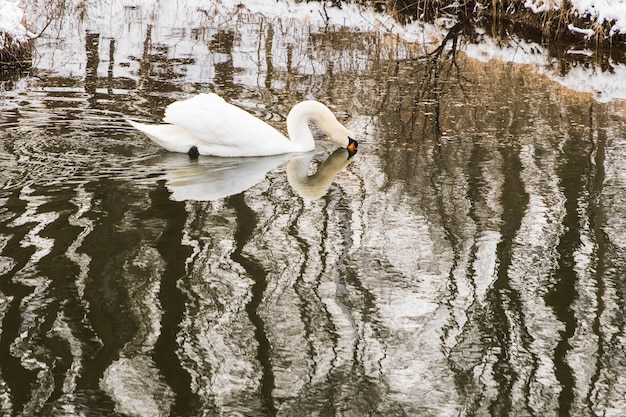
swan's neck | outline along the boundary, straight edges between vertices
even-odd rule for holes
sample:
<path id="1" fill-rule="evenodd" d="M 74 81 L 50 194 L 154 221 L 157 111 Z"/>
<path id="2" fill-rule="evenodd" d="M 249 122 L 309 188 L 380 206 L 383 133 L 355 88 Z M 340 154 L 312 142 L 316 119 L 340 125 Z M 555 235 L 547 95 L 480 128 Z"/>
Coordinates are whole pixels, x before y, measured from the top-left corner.
<path id="1" fill-rule="evenodd" d="M 309 126 L 309 122 L 313 122 L 334 142 L 343 147 L 348 146 L 348 137 L 351 136 L 351 132 L 338 122 L 333 113 L 325 106 L 319 102 L 310 100 L 302 102 L 293 107 L 287 118 L 287 127 L 289 136 L 291 141 L 304 151 L 309 151 L 314 149 L 314 141 L 312 133 Z"/>
<path id="2" fill-rule="evenodd" d="M 287 127 L 289 138 L 299 149 L 300 151 L 305 152 L 313 150 L 315 146 L 313 135 L 309 126 L 310 118 L 308 115 L 298 110 L 298 104 L 290 112 L 287 118 Z"/>

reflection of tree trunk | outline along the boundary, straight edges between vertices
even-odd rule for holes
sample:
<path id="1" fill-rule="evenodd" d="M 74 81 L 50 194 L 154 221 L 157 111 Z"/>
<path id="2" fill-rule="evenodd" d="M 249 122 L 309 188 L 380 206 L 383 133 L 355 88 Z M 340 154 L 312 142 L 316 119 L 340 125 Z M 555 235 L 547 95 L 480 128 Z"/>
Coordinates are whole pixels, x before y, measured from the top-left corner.
<path id="1" fill-rule="evenodd" d="M 223 62 L 215 63 L 215 84 L 220 88 L 225 90 L 224 95 L 231 96 L 237 96 L 241 87 L 234 84 L 234 75 L 235 71 L 232 54 L 233 53 L 235 34 L 231 31 L 221 31 L 216 34 L 214 38 L 210 43 L 209 47 L 212 52 L 217 52 L 223 54 L 228 55 L 228 59 Z"/>
<path id="2" fill-rule="evenodd" d="M 291 90 L 290 83 L 295 74 L 295 73 L 292 67 L 293 67 L 293 46 L 289 43 L 286 47 L 287 54 L 286 65 L 287 73 L 285 79 L 286 77 L 285 91 L 289 91 Z"/>
<path id="3" fill-rule="evenodd" d="M 23 319 L 20 306 L 25 298 L 32 293 L 33 288 L 14 281 L 15 274 L 20 271 L 29 263 L 29 259 L 36 250 L 32 246 L 27 249 L 20 245 L 28 229 L 22 227 L 17 230 L 8 229 L 4 220 L 0 225 L 0 232 L 3 237 L 11 236 L 0 249 L 1 254 L 12 254 L 11 257 L 3 256 L 2 263 L 10 259 L 15 263 L 11 269 L 3 268 L 3 273 L 0 277 L 0 294 L 5 302 L 9 303 L 8 307 L 3 307 L 3 313 L 0 337 L 0 366 L 2 382 L 10 391 L 10 396 L 14 415 L 19 415 L 32 394 L 32 387 L 37 377 L 37 371 L 24 368 L 19 357 L 13 355 L 12 350 L 13 344 L 18 337 Z M 20 199 L 18 191 L 10 195 L 6 194 L 3 204 L 5 208 L 12 208 L 4 211 L 2 219 L 11 219 L 12 216 L 6 216 L 13 211 L 16 219 L 24 209 L 27 202 Z"/>
<path id="4" fill-rule="evenodd" d="M 136 334 L 137 326 L 129 316 L 128 292 L 124 278 L 123 267 L 127 259 L 133 256 L 139 238 L 131 231 L 119 231 L 118 226 L 128 213 L 129 207 L 126 201 L 118 199 L 118 193 L 124 193 L 113 184 L 105 181 L 97 183 L 92 191 L 95 200 L 99 202 L 99 207 L 102 211 L 96 227 L 85 240 L 82 252 L 87 254 L 91 260 L 88 278 L 85 287 L 85 297 L 89 304 L 89 321 L 102 342 L 102 346 L 93 357 L 85 358 L 84 367 L 90 371 L 83 374 L 78 386 L 84 389 L 97 389 L 99 382 L 107 368 L 114 361 L 118 359 L 120 350 Z"/>
<path id="5" fill-rule="evenodd" d="M 85 43 L 86 55 L 87 59 L 85 73 L 85 88 L 87 93 L 92 96 L 96 94 L 97 85 L 99 60 L 99 40 L 100 34 L 96 33 L 86 33 Z"/>
<path id="6" fill-rule="evenodd" d="M 179 347 L 177 339 L 181 322 L 185 316 L 186 298 L 181 292 L 178 286 L 178 281 L 186 276 L 186 262 L 192 250 L 181 242 L 187 214 L 184 202 L 174 202 L 169 199 L 169 194 L 163 182 L 151 193 L 153 216 L 163 218 L 166 222 L 166 226 L 157 242 L 157 248 L 166 265 L 161 277 L 161 285 L 159 293 L 159 298 L 163 313 L 161 317 L 161 331 L 154 347 L 153 359 L 166 381 L 175 394 L 175 402 L 171 413 L 177 415 L 195 415 L 200 403 L 197 395 L 192 392 L 190 375 L 181 364 L 177 352 Z"/>
<path id="7" fill-rule="evenodd" d="M 270 25 L 267 30 L 267 33 L 265 41 L 265 50 L 266 74 L 265 81 L 264 83 L 267 90 L 272 90 L 272 80 L 274 71 L 273 64 L 272 48 L 274 37 L 274 29 L 272 25 Z"/>
<path id="8" fill-rule="evenodd" d="M 614 268 L 610 260 L 609 246 L 610 244 L 603 230 L 606 220 L 605 214 L 601 199 L 604 187 L 607 138 L 605 129 L 600 128 L 602 121 L 597 121 L 594 127 L 593 122 L 593 106 L 590 106 L 589 139 L 592 144 L 596 142 L 595 146 L 590 155 L 595 172 L 591 175 L 589 183 L 590 192 L 589 199 L 591 203 L 589 209 L 591 230 L 597 247 L 596 256 L 595 272 L 593 276 L 596 285 L 595 300 L 597 307 L 594 318 L 590 320 L 593 333 L 598 336 L 597 355 L 594 362 L 594 368 L 590 380 L 590 387 L 598 387 L 605 367 L 610 361 L 611 352 L 606 352 L 610 336 L 606 335 L 602 321 L 605 310 L 605 301 L 607 286 L 605 282 L 610 275 L 609 270 Z M 598 393 L 595 389 L 589 389 L 585 400 L 586 404 L 593 404 L 595 397 Z M 594 132 L 597 136 L 594 142 Z"/>
<path id="9" fill-rule="evenodd" d="M 152 32 L 152 25 L 148 24 L 147 27 L 143 45 L 142 57 L 140 62 L 139 69 L 139 79 L 140 87 L 148 82 L 150 77 L 151 69 L 151 58 L 150 54 L 152 42 L 151 40 Z"/>
<path id="10" fill-rule="evenodd" d="M 493 365 L 493 377 L 498 386 L 498 396 L 491 401 L 490 408 L 492 415 L 508 415 L 512 405 L 511 393 L 520 376 L 516 372 L 515 364 L 510 359 L 511 354 L 510 350 L 515 347 L 516 342 L 528 341 L 528 337 L 522 338 L 519 332 L 524 332 L 525 326 L 523 322 L 524 314 L 523 309 L 518 291 L 511 286 L 510 278 L 511 268 L 514 262 L 513 253 L 516 236 L 520 229 L 529 200 L 521 175 L 523 169 L 519 155 L 519 148 L 515 146 L 509 146 L 501 149 L 503 164 L 505 169 L 501 195 L 502 211 L 502 223 L 500 229 L 501 239 L 497 247 L 497 276 L 489 295 L 489 303 L 490 317 L 488 326 L 492 328 L 491 335 L 493 339 L 494 348 L 499 349 Z"/>
<path id="11" fill-rule="evenodd" d="M 559 398 L 559 409 L 560 415 L 569 415 L 574 393 L 575 383 L 571 368 L 567 362 L 568 353 L 571 349 L 570 339 L 573 335 L 577 325 L 576 320 L 571 310 L 576 298 L 576 291 L 575 286 L 577 279 L 575 255 L 581 244 L 581 223 L 579 202 L 584 193 L 585 176 L 590 172 L 588 144 L 581 138 L 574 136 L 567 140 L 562 148 L 562 157 L 563 161 L 560 165 L 560 183 L 565 199 L 565 215 L 563 222 L 565 229 L 557 248 L 559 255 L 558 267 L 554 273 L 555 283 L 546 296 L 546 304 L 552 307 L 558 320 L 564 324 L 564 329 L 560 333 L 560 339 L 554 353 L 555 373 L 562 389 Z"/>
<path id="12" fill-rule="evenodd" d="M 237 213 L 237 228 L 234 236 L 237 243 L 235 250 L 231 255 L 231 259 L 241 265 L 254 281 L 250 291 L 252 296 L 246 307 L 249 319 L 255 329 L 255 339 L 258 344 L 257 359 L 262 369 L 261 374 L 261 393 L 264 413 L 271 417 L 277 414 L 272 393 L 274 386 L 274 376 L 271 359 L 272 350 L 267 334 L 264 321 L 259 312 L 259 307 L 263 299 L 267 284 L 267 273 L 259 261 L 250 256 L 243 255 L 243 250 L 245 246 L 254 235 L 257 223 L 257 217 L 253 210 L 246 204 L 243 193 L 228 198 L 228 202 Z"/>
<path id="13" fill-rule="evenodd" d="M 590 177 L 590 195 L 588 199 L 592 204 L 589 210 L 594 239 L 597 246 L 595 250 L 597 264 L 589 268 L 593 278 L 593 303 L 596 307 L 595 317 L 590 322 L 598 344 L 595 350 L 591 352 L 595 357 L 593 363 L 594 368 L 585 404 L 598 415 L 603 408 L 597 404 L 623 404 L 625 390 L 622 384 L 624 372 L 622 367 L 625 362 L 624 335 L 626 324 L 624 313 L 626 309 L 626 288 L 623 235 L 624 235 L 625 200 L 623 180 L 617 180 L 616 176 L 623 174 L 623 150 L 625 146 L 623 138 L 617 138 L 612 130 L 604 127 L 612 123 L 606 115 L 601 120 L 596 112 L 596 124 L 592 131 L 592 141 L 595 145 L 590 154 L 593 171 Z M 582 291 L 578 290 L 577 298 L 581 298 Z"/>
<path id="14" fill-rule="evenodd" d="M 108 92 L 111 96 L 113 93 L 114 72 L 115 64 L 115 39 L 111 39 L 109 45 L 109 64 L 107 72 Z"/>

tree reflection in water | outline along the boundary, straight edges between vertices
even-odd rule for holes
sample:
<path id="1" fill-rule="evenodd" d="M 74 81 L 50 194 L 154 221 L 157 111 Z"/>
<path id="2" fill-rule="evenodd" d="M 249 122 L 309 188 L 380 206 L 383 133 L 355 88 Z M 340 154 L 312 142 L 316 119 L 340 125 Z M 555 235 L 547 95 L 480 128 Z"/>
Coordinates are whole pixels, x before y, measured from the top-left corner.
<path id="1" fill-rule="evenodd" d="M 123 26 L 70 14 L 50 25 L 60 44 L 47 37 L 38 47 L 42 56 L 29 71 L 2 80 L 6 98 L 0 114 L 0 386 L 0 407 L 5 415 L 440 415 L 619 415 L 624 409 L 624 220 L 624 109 L 620 102 L 602 104 L 560 86 L 530 67 L 472 61 L 462 52 L 481 37 L 471 27 L 453 26 L 424 45 L 403 42 L 388 34 L 334 26 L 331 10 L 322 26 L 301 18 L 268 16 L 237 7 L 225 14 L 216 6 L 167 4 L 125 7 Z M 322 144 L 316 154 L 276 160 L 220 161 L 204 157 L 195 162 L 164 154 L 124 124 L 128 116 L 158 121 L 166 104 L 199 91 L 215 91 L 279 128 L 293 103 L 312 97 L 328 103 L 360 137 L 359 153 L 352 159 Z M 81 16 L 108 16 L 111 9 L 92 5 Z M 215 185 L 234 175 L 246 180 L 232 187 Z"/>

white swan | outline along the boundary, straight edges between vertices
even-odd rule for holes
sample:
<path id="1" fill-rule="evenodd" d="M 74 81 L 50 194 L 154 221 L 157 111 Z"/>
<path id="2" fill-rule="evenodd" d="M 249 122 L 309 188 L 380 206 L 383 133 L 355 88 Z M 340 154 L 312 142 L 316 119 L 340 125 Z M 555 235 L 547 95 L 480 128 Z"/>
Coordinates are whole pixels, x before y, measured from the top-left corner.
<path id="1" fill-rule="evenodd" d="M 186 100 L 174 102 L 166 108 L 164 120 L 167 124 L 151 125 L 128 121 L 132 126 L 146 134 L 152 140 L 169 151 L 187 153 L 192 157 L 199 154 L 226 157 L 268 156 L 296 152 L 307 152 L 313 150 L 315 146 L 312 132 L 309 127 L 309 122 L 315 123 L 332 141 L 355 154 L 358 144 L 353 138 L 353 134 L 341 124 L 326 106 L 316 101 L 304 101 L 293 107 L 287 118 L 288 138 L 266 123 L 243 110 L 226 102 L 215 93 L 198 95 Z"/>

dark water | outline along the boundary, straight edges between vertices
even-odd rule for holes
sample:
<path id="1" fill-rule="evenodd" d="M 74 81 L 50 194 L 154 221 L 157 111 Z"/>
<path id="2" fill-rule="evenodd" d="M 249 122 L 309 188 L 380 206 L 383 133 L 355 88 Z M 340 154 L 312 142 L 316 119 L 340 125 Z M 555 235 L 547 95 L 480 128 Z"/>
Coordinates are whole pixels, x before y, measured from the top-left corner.
<path id="1" fill-rule="evenodd" d="M 278 18 L 242 9 L 233 15 L 201 6 L 112 4 L 70 10 L 39 39 L 32 68 L 4 72 L 0 85 L 0 414 L 32 416 L 619 416 L 626 414 L 625 270 L 626 266 L 626 126 L 622 101 L 602 103 L 560 85 L 535 67 L 473 61 L 459 53 L 423 58 L 423 46 L 388 39 L 383 33 L 315 26 L 298 16 Z M 124 119 L 158 121 L 168 103 L 204 91 L 215 91 L 282 130 L 289 107 L 306 97 L 328 102 L 360 140 L 359 153 L 349 161 L 331 145 L 321 140 L 314 156 L 251 159 L 189 158 L 165 153 L 127 125 Z M 319 175 L 303 180 L 302 169 Z"/>

